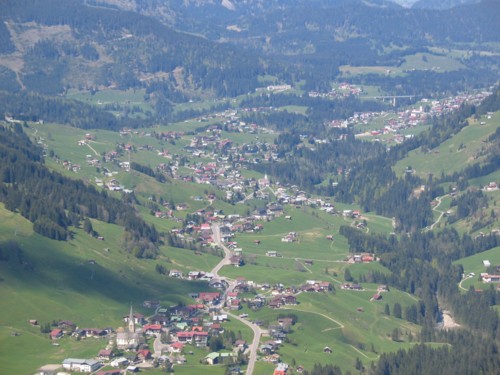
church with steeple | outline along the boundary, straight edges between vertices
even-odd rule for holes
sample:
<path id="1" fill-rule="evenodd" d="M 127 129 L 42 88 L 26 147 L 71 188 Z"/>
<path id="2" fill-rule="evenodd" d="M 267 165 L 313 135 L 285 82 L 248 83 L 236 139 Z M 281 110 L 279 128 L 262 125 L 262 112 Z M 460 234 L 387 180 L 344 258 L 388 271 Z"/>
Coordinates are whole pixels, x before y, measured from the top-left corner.
<path id="1" fill-rule="evenodd" d="M 143 336 L 142 329 L 137 328 L 136 325 L 132 306 L 131 304 L 130 313 L 128 319 L 128 326 L 126 329 L 122 327 L 117 329 L 116 344 L 119 349 L 135 349 L 145 341 Z"/>

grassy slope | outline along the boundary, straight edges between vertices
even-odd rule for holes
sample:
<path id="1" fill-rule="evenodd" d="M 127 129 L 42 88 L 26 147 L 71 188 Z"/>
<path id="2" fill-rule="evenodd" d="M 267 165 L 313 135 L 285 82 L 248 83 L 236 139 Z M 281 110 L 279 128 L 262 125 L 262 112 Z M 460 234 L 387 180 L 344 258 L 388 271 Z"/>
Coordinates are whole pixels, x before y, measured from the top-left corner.
<path id="1" fill-rule="evenodd" d="M 493 284 L 487 284 L 479 281 L 479 277 L 480 273 L 486 272 L 486 268 L 483 264 L 483 260 L 489 260 L 492 265 L 500 265 L 500 247 L 497 247 L 481 253 L 480 253 L 458 260 L 453 263 L 458 264 L 462 264 L 465 274 L 474 273 L 474 276 L 463 281 L 461 285 L 463 289 L 468 290 L 472 286 L 477 289 L 483 289 L 488 288 Z"/>
<path id="2" fill-rule="evenodd" d="M 419 176 L 425 177 L 430 173 L 438 176 L 443 172 L 448 174 L 459 171 L 467 165 L 482 161 L 480 153 L 485 147 L 484 140 L 496 130 L 500 125 L 500 112 L 496 112 L 490 120 L 484 117 L 479 120 L 469 119 L 470 125 L 463 129 L 456 135 L 428 153 L 424 153 L 419 149 L 410 152 L 406 158 L 399 161 L 394 168 L 397 175 L 402 175 L 407 166 L 411 166 Z M 480 125 L 481 122 L 486 122 L 486 125 Z"/>
<path id="3" fill-rule="evenodd" d="M 106 237 L 104 242 L 94 239 L 77 229 L 75 239 L 69 242 L 57 242 L 42 237 L 32 231 L 31 224 L 18 215 L 6 210 L 0 206 L 0 242 L 10 239 L 18 242 L 24 253 L 24 261 L 33 267 L 21 264 L 13 257 L 8 261 L 0 261 L 0 273 L 2 277 L 0 284 L 0 298 L 6 302 L 0 311 L 0 367 L 8 373 L 30 373 L 39 366 L 51 361 L 57 363 L 69 356 L 75 357 L 95 355 L 97 348 L 105 346 L 106 342 L 90 340 L 78 346 L 72 339 L 62 340 L 60 348 L 51 347 L 47 338 L 39 333 L 39 329 L 28 326 L 28 319 L 36 319 L 43 323 L 64 319 L 72 320 L 81 327 L 116 327 L 122 324 L 121 317 L 126 313 L 131 302 L 137 307 L 146 299 L 159 299 L 167 305 L 179 301 L 190 302 L 186 293 L 206 289 L 206 284 L 183 282 L 166 278 L 153 271 L 157 261 L 139 261 L 123 252 L 120 247 L 121 228 L 113 225 L 94 222 L 94 228 Z M 10 337 L 12 331 L 20 332 L 22 336 Z M 170 257 L 169 249 L 163 249 L 162 254 Z M 88 264 L 88 259 L 95 259 L 97 264 Z"/>
<path id="4" fill-rule="evenodd" d="M 383 315 L 383 307 L 387 302 L 391 307 L 397 301 L 404 305 L 415 302 L 409 295 L 396 291 L 384 294 L 384 301 L 369 302 L 377 286 L 367 284 L 365 292 L 347 292 L 339 289 L 347 264 L 339 262 L 349 254 L 346 239 L 338 235 L 340 225 L 354 225 L 353 221 L 308 208 L 286 207 L 284 216 L 265 224 L 263 233 L 246 233 L 237 235 L 236 239 L 246 254 L 254 254 L 256 265 L 249 265 L 239 268 L 225 267 L 221 273 L 231 277 L 244 276 L 248 279 L 261 282 L 283 282 L 297 285 L 311 279 L 331 281 L 338 289 L 335 295 L 300 295 L 298 309 L 306 309 L 311 312 L 299 312 L 301 321 L 291 338 L 297 345 L 285 345 L 282 350 L 283 358 L 290 363 L 293 357 L 300 363 L 311 367 L 314 362 L 338 361 L 344 369 L 351 369 L 357 356 L 367 363 L 384 350 L 395 350 L 412 344 L 392 342 L 388 336 L 395 327 L 416 333 L 418 327 L 409 325 L 404 321 Z M 55 319 L 69 319 L 94 325 L 119 325 L 121 315 L 130 301 L 139 303 L 150 296 L 167 302 L 186 301 L 185 293 L 196 288 L 192 285 L 165 279 L 153 271 L 156 263 L 186 271 L 194 269 L 209 270 L 220 259 L 206 254 L 198 255 L 186 250 L 165 248 L 157 261 L 138 261 L 121 252 L 119 245 L 121 229 L 93 221 L 94 228 L 106 237 L 105 243 L 92 239 L 77 230 L 76 239 L 69 244 L 72 250 L 70 254 L 67 245 L 47 240 L 31 233 L 30 224 L 25 222 L 27 247 L 31 248 L 35 242 L 45 250 L 42 254 L 50 254 L 50 259 L 58 259 L 50 276 L 58 281 L 54 289 L 50 278 L 32 292 L 40 295 L 38 304 L 44 307 L 38 312 L 27 307 L 32 288 L 25 284 L 16 285 L 6 280 L 0 285 L 7 298 L 15 298 L 17 307 L 5 314 L 11 317 L 17 316 L 17 309 L 29 311 L 13 320 L 11 326 L 19 330 L 31 329 L 25 325 L 26 319 L 37 318 L 43 322 Z M 187 213 L 206 206 L 206 201 L 194 201 L 193 196 L 204 196 L 208 186 L 175 182 L 160 185 L 154 180 L 137 173 L 125 173 L 120 171 L 116 177 L 127 187 L 134 187 L 137 196 L 143 199 L 153 193 L 167 200 L 188 203 Z M 82 164 L 82 171 L 78 174 L 65 171 L 70 176 L 87 178 L 91 181 L 98 175 L 93 167 L 85 167 L 85 155 L 93 152 L 87 147 L 78 147 L 76 143 L 84 135 L 84 131 L 67 127 L 62 131 L 58 125 L 44 125 L 36 132 L 61 158 Z M 114 149 L 117 143 L 133 143 L 136 147 L 147 144 L 155 148 L 166 147 L 172 153 L 182 152 L 182 146 L 188 144 L 189 136 L 177 141 L 175 145 L 164 144 L 144 134 L 135 134 L 130 137 L 120 137 L 117 133 L 95 131 L 96 141 L 90 145 L 99 153 Z M 369 232 L 388 233 L 393 231 L 391 220 L 366 214 Z M 154 151 L 140 151 L 131 155 L 133 160 L 152 166 L 166 160 L 158 157 Z M 180 225 L 171 221 L 150 216 L 147 209 L 141 207 L 141 213 L 162 232 Z M 215 205 L 224 209 L 225 213 L 243 213 L 252 209 L 251 205 L 230 205 L 217 201 Z M 355 278 L 372 269 L 388 272 L 378 264 L 349 266 Z M 300 241 L 296 243 L 282 243 L 281 237 L 291 231 L 297 231 Z M 189 358 L 187 367 L 177 366 L 176 372 L 190 374 L 199 364 Z M 252 318 L 274 317 L 279 313 L 265 309 L 257 313 L 250 312 Z M 322 353 L 323 341 L 330 343 L 334 350 L 331 357 Z M 283 258 L 273 259 L 265 256 L 266 250 L 276 250 L 283 254 Z M 176 125 L 180 131 L 186 126 L 194 129 L 204 124 L 192 122 Z M 90 257 L 99 261 L 93 275 L 87 261 Z M 235 139 L 239 142 L 251 141 L 253 136 L 239 135 Z M 10 341 L 9 328 L 5 327 L 1 342 Z M 256 373 L 270 369 L 267 365 L 259 363 Z M 340 330 L 338 324 L 316 313 L 324 314 L 344 325 Z M 48 160 L 47 164 L 61 171 L 61 165 Z M 320 332 L 321 340 L 314 340 L 310 332 Z M 221 373 L 222 368 L 209 368 L 208 373 Z M 337 203 L 338 210 L 356 208 Z M 244 338 L 249 339 L 250 333 L 240 326 Z M 314 265 L 305 265 L 303 259 L 314 259 Z M 9 227 L 4 238 L 12 235 L 14 225 Z M 356 313 L 356 307 L 362 307 L 365 313 Z M 334 241 L 326 240 L 326 235 L 334 235 Z M 261 239 L 261 245 L 254 244 L 253 239 Z M 48 297 L 55 302 L 47 308 Z M 20 219 L 11 215 L 7 221 Z M 54 316 L 54 311 L 60 311 L 62 316 Z M 63 358 L 69 350 L 54 359 Z M 291 215 L 292 220 L 285 220 L 285 215 Z M 186 211 L 174 213 L 182 217 Z M 370 352 L 372 342 L 376 353 Z M 74 350 L 71 355 L 76 356 L 80 351 Z M 144 295 L 144 290 L 150 290 L 150 295 Z M 110 248 L 110 252 L 103 252 L 104 247 Z M 1 215 L 10 216 L 4 209 Z M 81 351 L 95 349 L 82 347 Z M 0 268 L 8 267 L 0 262 Z M 39 279 L 45 275 L 33 275 Z M 97 309 L 101 315 L 94 315 Z M 169 127 L 162 130 L 173 130 Z"/>

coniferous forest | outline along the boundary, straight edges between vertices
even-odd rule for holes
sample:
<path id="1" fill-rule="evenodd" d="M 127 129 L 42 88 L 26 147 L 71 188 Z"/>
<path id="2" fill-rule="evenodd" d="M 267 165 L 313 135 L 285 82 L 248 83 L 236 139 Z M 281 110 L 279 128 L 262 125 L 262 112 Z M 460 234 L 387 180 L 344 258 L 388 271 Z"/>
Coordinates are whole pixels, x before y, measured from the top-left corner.
<path id="1" fill-rule="evenodd" d="M 56 362 L 87 355 L 114 368 L 111 359 L 96 355 L 104 348 L 122 359 L 121 371 L 144 360 L 152 373 L 260 374 L 353 375 L 500 375 L 500 260 L 499 196 L 500 186 L 500 1 L 365 0 L 154 0 L 6 0 L 0 3 L 0 219 L 0 297 L 13 302 L 0 315 L 0 368 L 35 370 L 46 357 Z M 136 316 L 145 340 L 132 350 L 118 347 L 118 337 L 128 328 L 102 329 L 97 340 L 78 332 L 77 325 L 126 325 Z M 18 364 L 18 348 L 30 354 L 29 364 Z M 74 336 L 62 322 L 78 318 Z M 50 257 L 65 258 L 52 268 Z"/>

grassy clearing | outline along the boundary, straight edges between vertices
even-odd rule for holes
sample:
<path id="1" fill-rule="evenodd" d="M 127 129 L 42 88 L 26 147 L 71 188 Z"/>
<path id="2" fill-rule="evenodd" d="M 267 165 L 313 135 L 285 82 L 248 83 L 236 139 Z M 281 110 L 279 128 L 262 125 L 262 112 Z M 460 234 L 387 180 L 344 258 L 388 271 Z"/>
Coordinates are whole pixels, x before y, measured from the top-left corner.
<path id="1" fill-rule="evenodd" d="M 445 72 L 459 70 L 466 67 L 459 61 L 463 56 L 457 52 L 445 54 L 419 53 L 412 55 L 408 55 L 404 57 L 404 62 L 399 66 L 371 66 L 357 67 L 345 65 L 340 67 L 340 71 L 344 77 L 347 77 L 359 75 L 374 74 L 388 76 L 403 76 L 407 74 L 407 71 L 418 70 L 441 72 Z"/>
<path id="2" fill-rule="evenodd" d="M 272 310 L 266 309 L 256 312 L 250 312 L 250 319 L 260 320 L 266 324 L 275 322 L 279 314 L 295 314 L 298 318 L 298 323 L 292 327 L 292 333 L 288 335 L 289 343 L 281 347 L 279 351 L 283 361 L 312 368 L 315 363 L 336 363 L 344 370 L 352 369 L 357 356 L 366 364 L 377 359 L 380 352 L 385 351 L 393 351 L 412 346 L 408 335 L 411 331 L 413 336 L 418 331 L 418 327 L 401 320 L 382 314 L 386 302 L 391 306 L 396 302 L 401 303 L 403 307 L 415 301 L 400 291 L 392 291 L 384 294 L 384 301 L 373 302 L 369 300 L 373 292 L 356 292 L 339 290 L 334 294 L 301 294 L 299 298 L 300 304 L 286 309 Z M 394 328 L 399 328 L 401 332 L 401 342 L 393 342 L 389 336 Z M 332 354 L 322 352 L 326 345 L 333 350 Z"/>
<path id="3" fill-rule="evenodd" d="M 479 280 L 480 273 L 488 272 L 482 261 L 484 260 L 489 260 L 492 265 L 500 265 L 500 246 L 486 251 L 455 261 L 454 264 L 460 264 L 463 266 L 465 275 L 468 275 L 469 273 L 473 273 L 476 275 L 465 280 L 461 284 L 462 288 L 468 290 L 472 286 L 477 289 L 483 289 L 488 288 L 493 284 L 486 284 Z"/>
<path id="4" fill-rule="evenodd" d="M 443 72 L 459 70 L 466 67 L 456 59 L 452 57 L 448 56 L 436 55 L 425 53 L 416 53 L 418 54 L 407 56 L 405 57 L 405 61 L 400 67 L 407 70 L 415 69 L 416 70 L 432 70 L 438 72 Z"/>
<path id="5" fill-rule="evenodd" d="M 149 103 L 144 99 L 145 91 L 144 89 L 138 90 L 115 90 L 112 89 L 99 91 L 93 94 L 91 92 L 85 91 L 70 90 L 66 97 L 66 98 L 80 101 L 92 105 L 98 106 L 103 108 L 107 105 L 118 105 L 129 108 L 137 107 L 144 111 L 153 111 L 153 109 Z"/>
<path id="6" fill-rule="evenodd" d="M 462 170 L 464 166 L 482 161 L 481 153 L 487 146 L 486 140 L 500 125 L 500 112 L 496 112 L 490 120 L 483 116 L 480 120 L 469 119 L 470 125 L 466 127 L 453 137 L 443 143 L 435 149 L 425 153 L 420 149 L 412 151 L 406 158 L 398 162 L 394 168 L 395 174 L 402 175 L 406 166 L 411 166 L 419 176 L 425 177 L 430 173 L 437 175 L 444 173 L 449 174 Z M 486 123 L 480 126 L 481 121 Z"/>

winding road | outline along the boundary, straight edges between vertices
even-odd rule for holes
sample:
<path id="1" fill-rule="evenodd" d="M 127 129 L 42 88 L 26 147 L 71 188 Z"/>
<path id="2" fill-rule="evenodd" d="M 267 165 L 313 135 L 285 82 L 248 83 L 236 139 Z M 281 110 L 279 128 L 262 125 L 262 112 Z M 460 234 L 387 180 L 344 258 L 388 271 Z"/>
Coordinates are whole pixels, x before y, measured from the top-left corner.
<path id="1" fill-rule="evenodd" d="M 221 304 L 224 303 L 226 294 L 233 290 L 236 285 L 235 281 L 219 275 L 218 273 L 223 266 L 230 264 L 231 251 L 223 244 L 221 240 L 220 227 L 218 223 L 214 223 L 212 226 L 213 239 L 216 244 L 223 249 L 225 257 L 211 270 L 215 277 L 216 277 L 227 282 L 228 286 L 224 293 Z M 238 320 L 252 329 L 254 336 L 252 343 L 248 348 L 249 358 L 246 375 L 252 375 L 254 370 L 256 359 L 257 361 L 257 353 L 262 333 L 260 327 L 242 318 L 227 311 L 223 311 L 229 316 L 237 320 Z"/>

